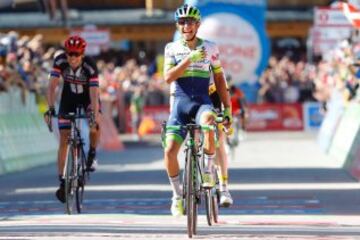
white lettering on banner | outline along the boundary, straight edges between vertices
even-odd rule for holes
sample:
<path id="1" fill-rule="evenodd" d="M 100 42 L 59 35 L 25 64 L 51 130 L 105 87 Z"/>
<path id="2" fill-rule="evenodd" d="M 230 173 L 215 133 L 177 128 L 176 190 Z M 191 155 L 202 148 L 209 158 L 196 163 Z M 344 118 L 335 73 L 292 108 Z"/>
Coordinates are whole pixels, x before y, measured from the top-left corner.
<path id="1" fill-rule="evenodd" d="M 250 111 L 250 119 L 253 121 L 271 120 L 274 120 L 279 119 L 279 115 L 277 111 L 271 110 L 263 110 L 261 111 L 253 109 L 254 110 Z"/>
<path id="2" fill-rule="evenodd" d="M 344 39 L 349 37 L 353 28 L 351 24 L 340 9 L 336 8 L 324 7 L 319 8 L 315 8 L 314 21 L 314 26 L 310 33 L 312 41 L 314 53 L 317 54 L 326 54 L 329 50 L 334 49 L 337 44 Z"/>
<path id="3" fill-rule="evenodd" d="M 314 25 L 317 26 L 351 26 L 351 24 L 347 19 L 344 14 L 340 9 L 329 8 L 325 8 L 321 7 L 323 8 L 315 8 L 314 19 Z"/>
<path id="4" fill-rule="evenodd" d="M 252 25 L 239 16 L 231 13 L 215 13 L 204 18 L 198 32 L 199 36 L 202 38 L 210 40 L 216 43 L 220 52 L 220 59 L 226 73 L 231 75 L 235 83 L 239 83 L 243 81 L 257 81 L 256 70 L 261 59 L 261 52 L 262 50 L 260 40 L 258 34 Z"/>
<path id="5" fill-rule="evenodd" d="M 290 117 L 292 118 L 287 118 L 283 120 L 283 126 L 286 128 L 295 128 L 302 127 L 302 123 L 301 119 L 300 119 L 296 117 Z"/>
<path id="6" fill-rule="evenodd" d="M 311 31 L 311 37 L 313 45 L 313 49 L 315 54 L 324 54 L 331 50 L 335 48 L 338 43 L 344 39 L 348 38 L 351 34 L 352 28 L 351 26 L 343 26 L 327 27 L 315 26 Z"/>

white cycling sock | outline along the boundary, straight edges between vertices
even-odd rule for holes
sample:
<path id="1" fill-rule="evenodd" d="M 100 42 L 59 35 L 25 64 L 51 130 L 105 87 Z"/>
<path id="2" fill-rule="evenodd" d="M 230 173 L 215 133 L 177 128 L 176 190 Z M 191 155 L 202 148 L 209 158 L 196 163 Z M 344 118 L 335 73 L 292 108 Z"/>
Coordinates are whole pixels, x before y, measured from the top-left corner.
<path id="1" fill-rule="evenodd" d="M 215 157 L 215 154 L 210 155 L 206 154 L 204 154 L 204 164 L 205 162 L 204 166 L 205 164 L 204 168 L 204 172 L 211 172 L 213 166 L 213 162 Z"/>
<path id="2" fill-rule="evenodd" d="M 180 198 L 182 195 L 181 187 L 180 182 L 180 178 L 178 174 L 177 176 L 173 177 L 169 177 L 169 179 L 173 192 L 173 197 L 176 198 Z"/>
<path id="3" fill-rule="evenodd" d="M 228 187 L 227 189 L 227 184 L 220 184 L 220 186 L 219 187 L 221 192 L 226 191 L 227 191 Z"/>
<path id="4" fill-rule="evenodd" d="M 228 181 L 228 176 L 221 176 L 220 174 L 219 180 L 220 184 L 219 183 L 220 187 L 219 185 L 220 188 L 220 191 L 227 191 Z"/>

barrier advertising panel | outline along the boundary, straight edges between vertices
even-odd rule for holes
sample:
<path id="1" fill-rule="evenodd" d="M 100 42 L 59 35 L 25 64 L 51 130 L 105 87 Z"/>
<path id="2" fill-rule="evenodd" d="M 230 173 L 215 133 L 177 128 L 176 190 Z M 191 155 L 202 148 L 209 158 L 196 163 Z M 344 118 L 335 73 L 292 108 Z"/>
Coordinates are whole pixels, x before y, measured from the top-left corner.
<path id="1" fill-rule="evenodd" d="M 360 107 L 358 103 L 351 103 L 346 109 L 335 134 L 329 150 L 329 154 L 337 159 L 344 161 L 344 167 L 351 170 L 352 165 L 356 155 L 357 149 L 359 147 L 360 139 Z"/>
<path id="2" fill-rule="evenodd" d="M 248 131 L 258 131 L 281 130 L 303 130 L 303 126 L 302 107 L 300 104 L 262 104 L 260 105 L 250 105 L 250 110 L 249 108 L 250 115 L 247 127 Z"/>

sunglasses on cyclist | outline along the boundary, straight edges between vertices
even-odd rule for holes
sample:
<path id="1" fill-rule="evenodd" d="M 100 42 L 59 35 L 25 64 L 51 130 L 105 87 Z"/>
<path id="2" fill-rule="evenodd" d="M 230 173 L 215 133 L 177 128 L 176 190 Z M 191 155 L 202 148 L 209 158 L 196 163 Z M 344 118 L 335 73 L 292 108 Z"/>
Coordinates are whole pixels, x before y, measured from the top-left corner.
<path id="1" fill-rule="evenodd" d="M 68 52 L 67 55 L 71 57 L 78 57 L 82 55 L 82 53 L 78 52 Z"/>
<path id="2" fill-rule="evenodd" d="M 192 18 L 182 18 L 184 19 L 180 19 L 176 22 L 180 25 L 186 25 L 184 24 L 192 25 L 196 23 L 198 21 Z"/>

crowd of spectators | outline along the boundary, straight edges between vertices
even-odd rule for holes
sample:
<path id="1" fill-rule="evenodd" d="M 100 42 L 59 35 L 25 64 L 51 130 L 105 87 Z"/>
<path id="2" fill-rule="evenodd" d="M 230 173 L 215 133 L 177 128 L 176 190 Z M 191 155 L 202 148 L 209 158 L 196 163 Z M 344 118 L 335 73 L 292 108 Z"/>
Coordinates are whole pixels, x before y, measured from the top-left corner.
<path id="1" fill-rule="evenodd" d="M 359 68 L 360 64 L 360 43 L 353 42 L 349 39 L 346 39 L 316 61 L 310 62 L 302 60 L 295 61 L 285 55 L 279 58 L 272 56 L 269 61 L 268 67 L 261 76 L 259 82 L 261 86 L 258 93 L 258 102 L 277 103 L 301 103 L 309 101 L 318 101 L 326 103 L 330 98 L 334 88 L 341 93 L 345 102 L 355 98 L 359 84 L 358 79 L 360 76 Z"/>
<path id="2" fill-rule="evenodd" d="M 309 64 L 302 60 L 296 62 L 291 60 L 288 56 L 284 56 L 279 59 L 274 56 L 272 56 L 269 60 L 268 68 L 263 73 L 259 81 L 261 86 L 258 93 L 258 102 L 275 103 L 293 103 L 309 101 L 314 101 L 313 93 L 314 89 L 314 78 L 316 74 L 316 69 L 314 65 Z"/>
<path id="3" fill-rule="evenodd" d="M 358 84 L 356 74 L 360 75 L 358 70 L 357 63 L 360 67 L 360 45 L 346 40 L 337 47 L 331 51 L 318 62 L 310 63 L 300 59 L 296 61 L 286 56 L 278 57 L 272 56 L 269 61 L 268 67 L 261 76 L 259 82 L 261 86 L 258 92 L 258 103 L 294 103 L 310 101 L 319 101 L 326 102 L 329 98 L 333 88 L 342 89 L 345 97 L 349 99 L 355 97 Z M 143 106 L 150 106 L 167 105 L 169 101 L 169 86 L 162 81 L 162 77 L 156 70 L 156 59 L 149 59 L 145 63 L 133 57 L 129 56 L 120 63 L 113 59 L 109 60 L 100 56 L 96 58 L 99 74 L 101 98 L 107 110 L 116 121 L 118 127 L 121 132 L 127 131 L 125 124 L 128 118 L 125 113 L 129 112 L 132 116 L 133 122 L 133 128 L 137 127 L 141 118 Z M 51 68 L 54 56 L 61 46 L 44 48 L 43 38 L 40 34 L 33 37 L 19 36 L 15 31 L 0 35 L 0 91 L 8 91 L 14 86 L 19 87 L 24 95 L 31 90 L 44 99 L 48 81 L 48 74 Z"/>
<path id="4" fill-rule="evenodd" d="M 162 79 L 158 72 L 149 71 L 149 65 L 141 64 L 140 66 L 134 58 L 129 58 L 122 66 L 115 66 L 114 62 L 106 62 L 102 60 L 97 60 L 97 65 L 100 73 L 99 76 L 101 99 L 107 105 L 111 104 L 110 110 L 114 118 L 118 120 L 116 122 L 121 132 L 125 131 L 125 123 L 127 122 L 126 109 L 128 108 L 133 121 L 132 126 L 133 129 L 139 126 L 144 106 L 151 106 L 168 105 L 169 99 L 169 87 Z"/>
<path id="5" fill-rule="evenodd" d="M 117 64 L 116 57 L 108 59 L 105 57 L 99 56 L 95 58 L 99 70 L 100 96 L 106 111 L 111 113 L 116 121 L 120 131 L 125 131 L 127 119 L 126 110 L 129 109 L 133 119 L 137 119 L 134 123 L 133 127 L 139 125 L 143 106 L 150 106 L 167 105 L 169 101 L 169 86 L 163 82 L 161 76 L 156 72 L 155 61 L 147 61 L 147 64 L 141 64 L 135 57 L 127 56 L 123 60 L 121 64 Z M 51 47 L 45 47 L 43 43 L 43 35 L 37 35 L 31 38 L 27 36 L 19 36 L 17 32 L 12 31 L 5 34 L 0 34 L 0 92 L 4 92 L 9 91 L 13 88 L 20 88 L 23 96 L 30 92 L 34 92 L 39 100 L 44 104 L 46 91 L 48 83 L 48 74 L 51 69 L 54 57 L 58 52 L 62 50 L 61 46 Z"/>
<path id="6" fill-rule="evenodd" d="M 0 91 L 8 91 L 15 86 L 20 88 L 24 96 L 29 91 L 44 95 L 47 84 L 47 77 L 52 61 L 53 55 L 55 52 L 55 48 L 49 48 L 45 50 L 43 46 L 43 39 L 42 35 L 37 35 L 31 38 L 27 36 L 20 37 L 16 32 L 12 31 L 6 34 L 0 34 Z"/>

